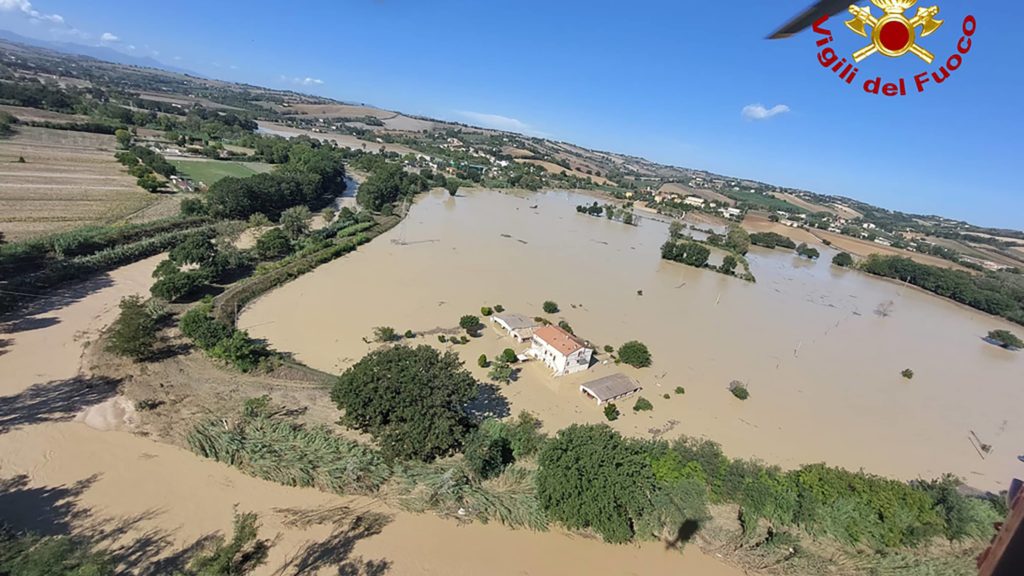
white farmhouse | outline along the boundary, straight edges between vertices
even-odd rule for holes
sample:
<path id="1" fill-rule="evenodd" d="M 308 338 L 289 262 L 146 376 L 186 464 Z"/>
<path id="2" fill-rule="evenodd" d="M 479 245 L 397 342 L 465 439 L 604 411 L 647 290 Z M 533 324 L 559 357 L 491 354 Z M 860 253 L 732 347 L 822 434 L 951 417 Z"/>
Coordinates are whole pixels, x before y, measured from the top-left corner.
<path id="1" fill-rule="evenodd" d="M 706 201 L 702 198 L 697 196 L 690 196 L 686 198 L 683 201 L 685 205 L 688 205 L 698 207 L 703 207 Z"/>
<path id="2" fill-rule="evenodd" d="M 545 326 L 535 330 L 532 337 L 529 355 L 543 362 L 552 370 L 555 376 L 568 375 L 589 369 L 594 350 L 579 339 L 557 326 Z"/>

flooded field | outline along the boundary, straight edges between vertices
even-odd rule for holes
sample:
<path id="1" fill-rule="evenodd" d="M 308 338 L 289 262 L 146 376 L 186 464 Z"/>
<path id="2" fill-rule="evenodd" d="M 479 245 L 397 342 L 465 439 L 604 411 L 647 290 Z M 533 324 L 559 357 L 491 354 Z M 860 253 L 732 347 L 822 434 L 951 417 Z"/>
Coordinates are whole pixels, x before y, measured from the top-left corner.
<path id="1" fill-rule="evenodd" d="M 721 443 L 728 454 L 787 466 L 821 462 L 907 479 L 953 472 L 980 489 L 1002 489 L 1023 466 L 1015 457 L 1023 452 L 1024 354 L 1013 354 L 981 341 L 989 330 L 1014 326 L 913 289 L 829 265 L 834 252 L 824 246 L 820 262 L 801 260 L 788 251 L 753 248 L 749 258 L 757 284 L 660 260 L 658 249 L 668 234 L 666 224 L 645 219 L 638 228 L 576 213 L 574 206 L 594 199 L 563 191 L 516 196 L 494 192 L 462 193 L 456 198 L 434 193 L 417 201 L 405 223 L 351 255 L 324 266 L 260 299 L 244 312 L 238 325 L 316 368 L 339 373 L 375 346 L 366 343 L 376 325 L 420 332 L 456 327 L 461 314 L 478 314 L 482 305 L 502 304 L 508 311 L 541 316 L 541 302 L 554 299 L 563 309 L 550 320 L 566 319 L 580 336 L 601 347 L 638 339 L 650 346 L 655 365 L 640 371 L 603 363 L 582 374 L 553 380 L 540 365 L 525 365 L 520 379 L 504 389 L 511 414 L 526 409 L 539 415 L 551 431 L 575 422 L 603 422 L 598 406 L 579 395 L 579 383 L 620 370 L 638 379 L 655 410 L 632 413 L 633 399 L 619 403 L 624 416 L 613 425 L 631 436 L 705 436 Z M 490 329 L 469 345 L 454 347 L 479 378 L 485 376 L 474 360 L 483 352 L 491 356 L 516 343 Z M 752 397 L 743 403 L 726 389 L 733 379 L 747 382 Z M 972 433 L 993 448 L 984 458 L 971 442 Z M 442 346 L 433 334 L 413 341 Z M 911 381 L 899 375 L 907 367 L 916 373 Z M 685 396 L 672 393 L 677 386 L 685 387 Z"/>

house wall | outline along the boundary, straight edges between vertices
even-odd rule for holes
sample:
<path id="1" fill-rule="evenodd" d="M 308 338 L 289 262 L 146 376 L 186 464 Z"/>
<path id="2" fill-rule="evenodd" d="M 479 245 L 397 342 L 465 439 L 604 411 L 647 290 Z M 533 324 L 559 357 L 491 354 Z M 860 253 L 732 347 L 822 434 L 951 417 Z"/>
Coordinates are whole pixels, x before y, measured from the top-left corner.
<path id="1" fill-rule="evenodd" d="M 535 337 L 531 341 L 531 348 L 534 352 L 536 357 L 542 361 L 557 375 L 565 375 L 579 372 L 589 368 L 593 350 L 585 348 L 577 351 L 567 357 L 557 350 L 539 339 Z"/>

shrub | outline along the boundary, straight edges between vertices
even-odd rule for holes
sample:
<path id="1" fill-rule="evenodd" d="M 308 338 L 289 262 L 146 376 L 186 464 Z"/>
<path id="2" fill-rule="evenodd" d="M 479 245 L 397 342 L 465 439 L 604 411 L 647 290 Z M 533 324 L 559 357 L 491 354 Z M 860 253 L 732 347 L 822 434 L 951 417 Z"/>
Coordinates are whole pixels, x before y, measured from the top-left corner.
<path id="1" fill-rule="evenodd" d="M 180 214 L 185 217 L 198 216 L 205 216 L 208 212 L 206 204 L 200 198 L 186 198 L 181 201 L 180 208 Z"/>
<path id="2" fill-rule="evenodd" d="M 200 348 L 204 350 L 210 350 L 223 340 L 231 336 L 232 328 L 209 315 L 210 306 L 204 304 L 195 307 L 184 314 L 179 321 L 179 328 L 184 335 L 190 339 Z"/>
<path id="3" fill-rule="evenodd" d="M 909 369 L 904 369 L 901 373 L 902 377 L 909 380 L 914 378 L 914 372 L 913 370 L 908 368 Z"/>
<path id="4" fill-rule="evenodd" d="M 737 398 L 741 400 L 745 400 L 749 398 L 749 391 L 743 383 L 739 381 L 733 381 L 729 386 L 730 392 Z"/>
<path id="5" fill-rule="evenodd" d="M 214 346 L 209 352 L 212 357 L 224 360 L 240 371 L 246 373 L 252 372 L 260 368 L 262 362 L 270 356 L 270 352 L 263 344 L 251 339 L 245 331 L 234 330 L 230 337 L 223 339 Z"/>
<path id="6" fill-rule="evenodd" d="M 684 387 L 680 386 L 677 386 L 674 391 L 676 395 L 684 395 L 685 391 Z"/>
<path id="7" fill-rule="evenodd" d="M 415 333 L 410 329 L 411 330 L 406 330 L 404 334 L 404 338 L 409 339 L 414 339 L 415 337 Z"/>
<path id="8" fill-rule="evenodd" d="M 481 315 L 485 317 L 491 316 L 493 312 L 492 308 L 490 307 L 485 306 L 481 308 Z"/>
<path id="9" fill-rule="evenodd" d="M 469 343 L 469 338 L 466 336 L 464 335 L 460 337 L 460 343 L 464 345 Z"/>
<path id="10" fill-rule="evenodd" d="M 501 361 L 511 364 L 517 363 L 518 359 L 516 352 L 510 348 L 505 348 L 500 357 Z"/>
<path id="11" fill-rule="evenodd" d="M 810 247 L 805 243 L 802 243 L 796 247 L 796 253 L 802 257 L 805 257 L 813 260 L 819 258 L 820 254 L 818 250 L 814 248 Z"/>
<path id="12" fill-rule="evenodd" d="M 490 362 L 486 354 L 481 354 L 478 359 L 478 365 L 482 368 L 487 368 L 490 366 Z"/>
<path id="13" fill-rule="evenodd" d="M 260 259 L 267 260 L 277 259 L 287 255 L 292 252 L 292 244 L 287 234 L 282 229 L 274 228 L 264 233 L 257 239 L 256 246 L 256 252 Z"/>
<path id="14" fill-rule="evenodd" d="M 1000 329 L 991 331 L 987 334 L 987 340 L 1007 349 L 1011 350 L 1024 348 L 1024 341 L 1009 331 Z"/>
<path id="15" fill-rule="evenodd" d="M 118 355 L 130 358 L 137 361 L 150 357 L 157 340 L 156 335 L 157 326 L 155 320 L 148 312 L 141 298 L 137 296 L 131 296 L 122 299 L 120 303 L 120 315 L 113 325 L 107 345 L 108 350 Z"/>
<path id="16" fill-rule="evenodd" d="M 650 366 L 652 362 L 650 353 L 646 345 L 638 341 L 629 341 L 620 346 L 618 353 L 618 358 L 623 362 L 637 368 L 642 368 Z"/>
<path id="17" fill-rule="evenodd" d="M 499 360 L 494 362 L 487 377 L 493 381 L 506 384 L 510 383 L 515 372 L 509 363 Z"/>
<path id="18" fill-rule="evenodd" d="M 640 396 L 636 401 L 633 407 L 633 411 L 637 412 L 642 411 L 649 411 L 653 410 L 653 405 L 646 399 Z"/>
<path id="19" fill-rule="evenodd" d="M 248 219 L 248 225 L 251 227 L 263 227 L 271 225 L 271 221 L 267 216 L 262 213 L 253 213 Z"/>
<path id="20" fill-rule="evenodd" d="M 445 335 L 443 334 L 439 335 L 438 336 L 438 341 L 441 343 L 446 343 L 447 341 L 447 339 Z"/>
<path id="21" fill-rule="evenodd" d="M 398 335 L 394 328 L 386 326 L 382 326 L 374 328 L 374 336 L 376 342 L 385 343 L 394 341 L 398 339 Z"/>
<path id="22" fill-rule="evenodd" d="M 151 287 L 152 294 L 169 302 L 175 302 L 194 294 L 207 285 L 209 277 L 205 271 L 197 270 L 186 272 L 173 272 L 157 280 Z"/>
<path id="23" fill-rule="evenodd" d="M 494 311 L 498 313 L 501 313 L 505 311 L 504 307 L 500 304 L 494 306 Z"/>
<path id="24" fill-rule="evenodd" d="M 476 334 L 482 327 L 479 317 L 472 315 L 465 315 L 460 318 L 459 326 L 469 334 Z"/>
<path id="25" fill-rule="evenodd" d="M 550 314 L 554 314 L 559 312 L 559 306 L 553 301 L 545 301 L 542 306 L 543 312 Z"/>
<path id="26" fill-rule="evenodd" d="M 834 256 L 832 260 L 832 264 L 841 267 L 848 267 L 853 265 L 854 263 L 853 257 L 848 253 L 844 252 L 840 252 Z"/>
<path id="27" fill-rule="evenodd" d="M 294 240 L 306 235 L 309 231 L 309 220 L 311 216 L 310 210 L 305 206 L 294 206 L 283 211 L 280 218 L 281 227 L 290 239 Z"/>
<path id="28" fill-rule="evenodd" d="M 603 348 L 604 352 L 609 354 L 614 352 L 614 347 L 610 345 L 605 345 Z"/>
<path id="29" fill-rule="evenodd" d="M 322 209 L 321 212 L 321 217 L 325 224 L 329 224 L 333 222 L 336 216 L 335 210 L 329 207 Z"/>
<path id="30" fill-rule="evenodd" d="M 666 393 L 664 395 L 663 393 L 663 398 L 667 400 L 671 398 L 670 394 Z"/>
<path id="31" fill-rule="evenodd" d="M 568 322 L 564 320 L 560 320 L 557 325 L 563 330 L 569 333 L 574 335 L 574 332 L 571 326 Z"/>
<path id="32" fill-rule="evenodd" d="M 617 407 L 614 403 L 607 403 L 603 409 L 604 415 L 608 421 L 614 421 L 618 419 L 620 415 L 620 413 Z"/>

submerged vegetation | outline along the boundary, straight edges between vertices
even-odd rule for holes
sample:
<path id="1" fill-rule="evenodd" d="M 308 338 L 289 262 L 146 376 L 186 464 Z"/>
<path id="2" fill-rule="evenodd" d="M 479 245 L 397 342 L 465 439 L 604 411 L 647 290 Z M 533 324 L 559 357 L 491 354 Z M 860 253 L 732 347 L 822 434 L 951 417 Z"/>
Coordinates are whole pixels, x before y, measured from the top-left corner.
<path id="1" fill-rule="evenodd" d="M 997 345 L 1010 350 L 1019 350 L 1024 348 L 1024 341 L 1009 331 L 1000 329 L 991 331 L 987 335 L 986 339 Z"/>
<path id="2" fill-rule="evenodd" d="M 1024 276 L 1003 272 L 992 272 L 976 274 L 918 263 L 908 258 L 872 254 L 858 265 L 859 269 L 868 273 L 907 282 L 928 291 L 990 314 L 1000 316 L 1024 326 Z"/>

